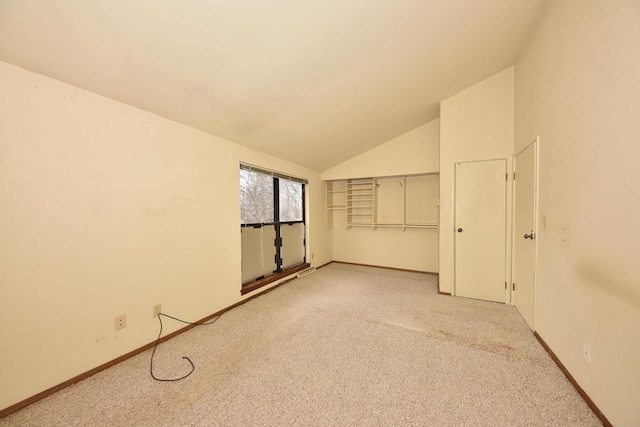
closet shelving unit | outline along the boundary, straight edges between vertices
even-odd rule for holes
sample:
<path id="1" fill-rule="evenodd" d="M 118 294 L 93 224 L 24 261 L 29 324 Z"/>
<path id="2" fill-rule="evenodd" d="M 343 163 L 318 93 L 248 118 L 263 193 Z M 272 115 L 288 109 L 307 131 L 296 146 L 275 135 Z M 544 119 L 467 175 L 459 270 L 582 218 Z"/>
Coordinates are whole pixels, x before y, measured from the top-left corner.
<path id="1" fill-rule="evenodd" d="M 326 198 L 326 207 L 328 211 L 337 210 L 346 210 L 346 203 L 343 196 L 342 199 L 342 203 L 340 203 L 340 196 L 346 195 L 346 189 L 334 189 L 336 184 L 332 182 L 327 183 Z"/>
<path id="2" fill-rule="evenodd" d="M 438 229 L 437 213 L 420 215 L 408 215 L 408 211 L 412 211 L 419 202 L 426 203 L 437 211 L 438 199 L 437 193 L 433 194 L 432 199 L 424 201 L 415 201 L 422 196 L 416 196 L 415 187 L 420 185 L 437 189 L 439 176 L 438 172 L 413 175 L 378 177 L 330 181 L 326 182 L 327 218 L 327 223 L 330 228 L 333 224 L 333 211 L 338 210 L 344 210 L 346 228 L 359 227 L 371 228 L 373 230 L 380 228 L 415 229 Z M 380 192 L 380 184 L 384 185 L 386 196 L 382 196 Z M 408 194 L 407 187 L 415 188 Z M 426 221 L 427 217 L 435 221 Z M 385 217 L 380 213 L 387 212 Z M 390 202 L 394 206 L 387 206 Z M 393 199 L 391 202 L 384 199 Z M 394 214 L 389 214 L 390 209 Z"/>
<path id="3" fill-rule="evenodd" d="M 325 184 L 326 191 L 325 192 L 325 196 L 327 215 L 327 227 L 332 229 L 333 223 L 333 215 L 334 211 L 346 211 L 347 207 L 346 200 L 346 185 L 345 181 L 327 181 Z"/>
<path id="4" fill-rule="evenodd" d="M 346 224 L 347 228 L 354 227 L 371 227 L 375 230 L 376 216 L 376 188 L 377 184 L 375 178 L 366 178 L 368 179 L 346 180 Z"/>

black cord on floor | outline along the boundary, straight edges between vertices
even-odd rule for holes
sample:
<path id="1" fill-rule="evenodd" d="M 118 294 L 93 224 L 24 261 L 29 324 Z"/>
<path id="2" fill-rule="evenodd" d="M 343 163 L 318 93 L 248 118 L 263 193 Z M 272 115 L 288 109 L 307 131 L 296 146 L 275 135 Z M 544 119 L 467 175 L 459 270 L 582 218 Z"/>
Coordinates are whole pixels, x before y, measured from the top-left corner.
<path id="1" fill-rule="evenodd" d="M 216 322 L 221 316 L 221 314 L 216 317 L 212 321 L 204 323 L 192 322 L 185 321 L 172 316 L 161 313 L 158 313 L 158 319 L 160 323 L 160 330 L 158 336 L 152 352 L 150 363 L 150 373 L 152 378 L 157 381 L 167 381 L 165 382 L 178 381 L 184 379 L 191 375 L 195 369 L 195 365 L 193 363 L 188 357 L 184 356 L 182 358 L 188 361 L 191 366 L 191 370 L 187 374 L 183 376 L 178 378 L 168 379 L 159 378 L 154 375 L 153 370 L 153 361 L 156 350 L 160 340 L 163 328 L 163 325 L 161 317 L 162 316 L 181 322 L 186 324 L 199 326 L 210 325 Z"/>

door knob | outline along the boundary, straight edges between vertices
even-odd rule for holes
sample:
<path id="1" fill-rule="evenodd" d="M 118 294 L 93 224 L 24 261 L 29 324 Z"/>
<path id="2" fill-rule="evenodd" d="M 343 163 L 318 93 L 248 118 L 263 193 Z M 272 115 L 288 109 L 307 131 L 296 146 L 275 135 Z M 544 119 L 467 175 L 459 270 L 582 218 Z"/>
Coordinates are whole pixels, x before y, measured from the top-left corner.
<path id="1" fill-rule="evenodd" d="M 534 240 L 535 235 L 532 233 L 530 234 L 525 234 L 524 237 L 525 239 L 529 239 Z"/>
<path id="2" fill-rule="evenodd" d="M 464 230 L 462 228 L 458 228 L 457 230 L 458 232 L 462 232 Z"/>

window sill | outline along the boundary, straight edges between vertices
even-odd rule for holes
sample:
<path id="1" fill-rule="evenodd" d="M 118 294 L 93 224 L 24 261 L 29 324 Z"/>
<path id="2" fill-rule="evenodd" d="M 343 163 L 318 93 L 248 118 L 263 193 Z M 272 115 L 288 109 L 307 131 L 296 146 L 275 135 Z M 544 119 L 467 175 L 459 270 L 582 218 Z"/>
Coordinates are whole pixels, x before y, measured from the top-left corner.
<path id="1" fill-rule="evenodd" d="M 306 269 L 310 267 L 310 263 L 305 263 L 300 265 L 272 275 L 251 283 L 242 286 L 241 295 L 244 295 L 269 284 L 286 277 L 294 274 L 298 272 Z"/>

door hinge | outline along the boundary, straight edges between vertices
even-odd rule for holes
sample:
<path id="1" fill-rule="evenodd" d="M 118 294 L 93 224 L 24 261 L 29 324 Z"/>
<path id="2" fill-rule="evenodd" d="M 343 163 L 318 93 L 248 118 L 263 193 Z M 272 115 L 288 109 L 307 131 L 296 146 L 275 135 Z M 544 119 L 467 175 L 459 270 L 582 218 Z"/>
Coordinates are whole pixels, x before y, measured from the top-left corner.
<path id="1" fill-rule="evenodd" d="M 517 180 L 517 174 L 515 171 L 513 174 L 513 179 L 516 180 Z"/>
<path id="2" fill-rule="evenodd" d="M 508 180 L 508 173 L 505 173 L 505 180 Z"/>
<path id="3" fill-rule="evenodd" d="M 512 286 L 512 290 L 515 291 L 515 283 L 513 283 Z"/>
<path id="4" fill-rule="evenodd" d="M 505 282 L 505 290 L 506 290 L 508 285 L 506 281 Z"/>

